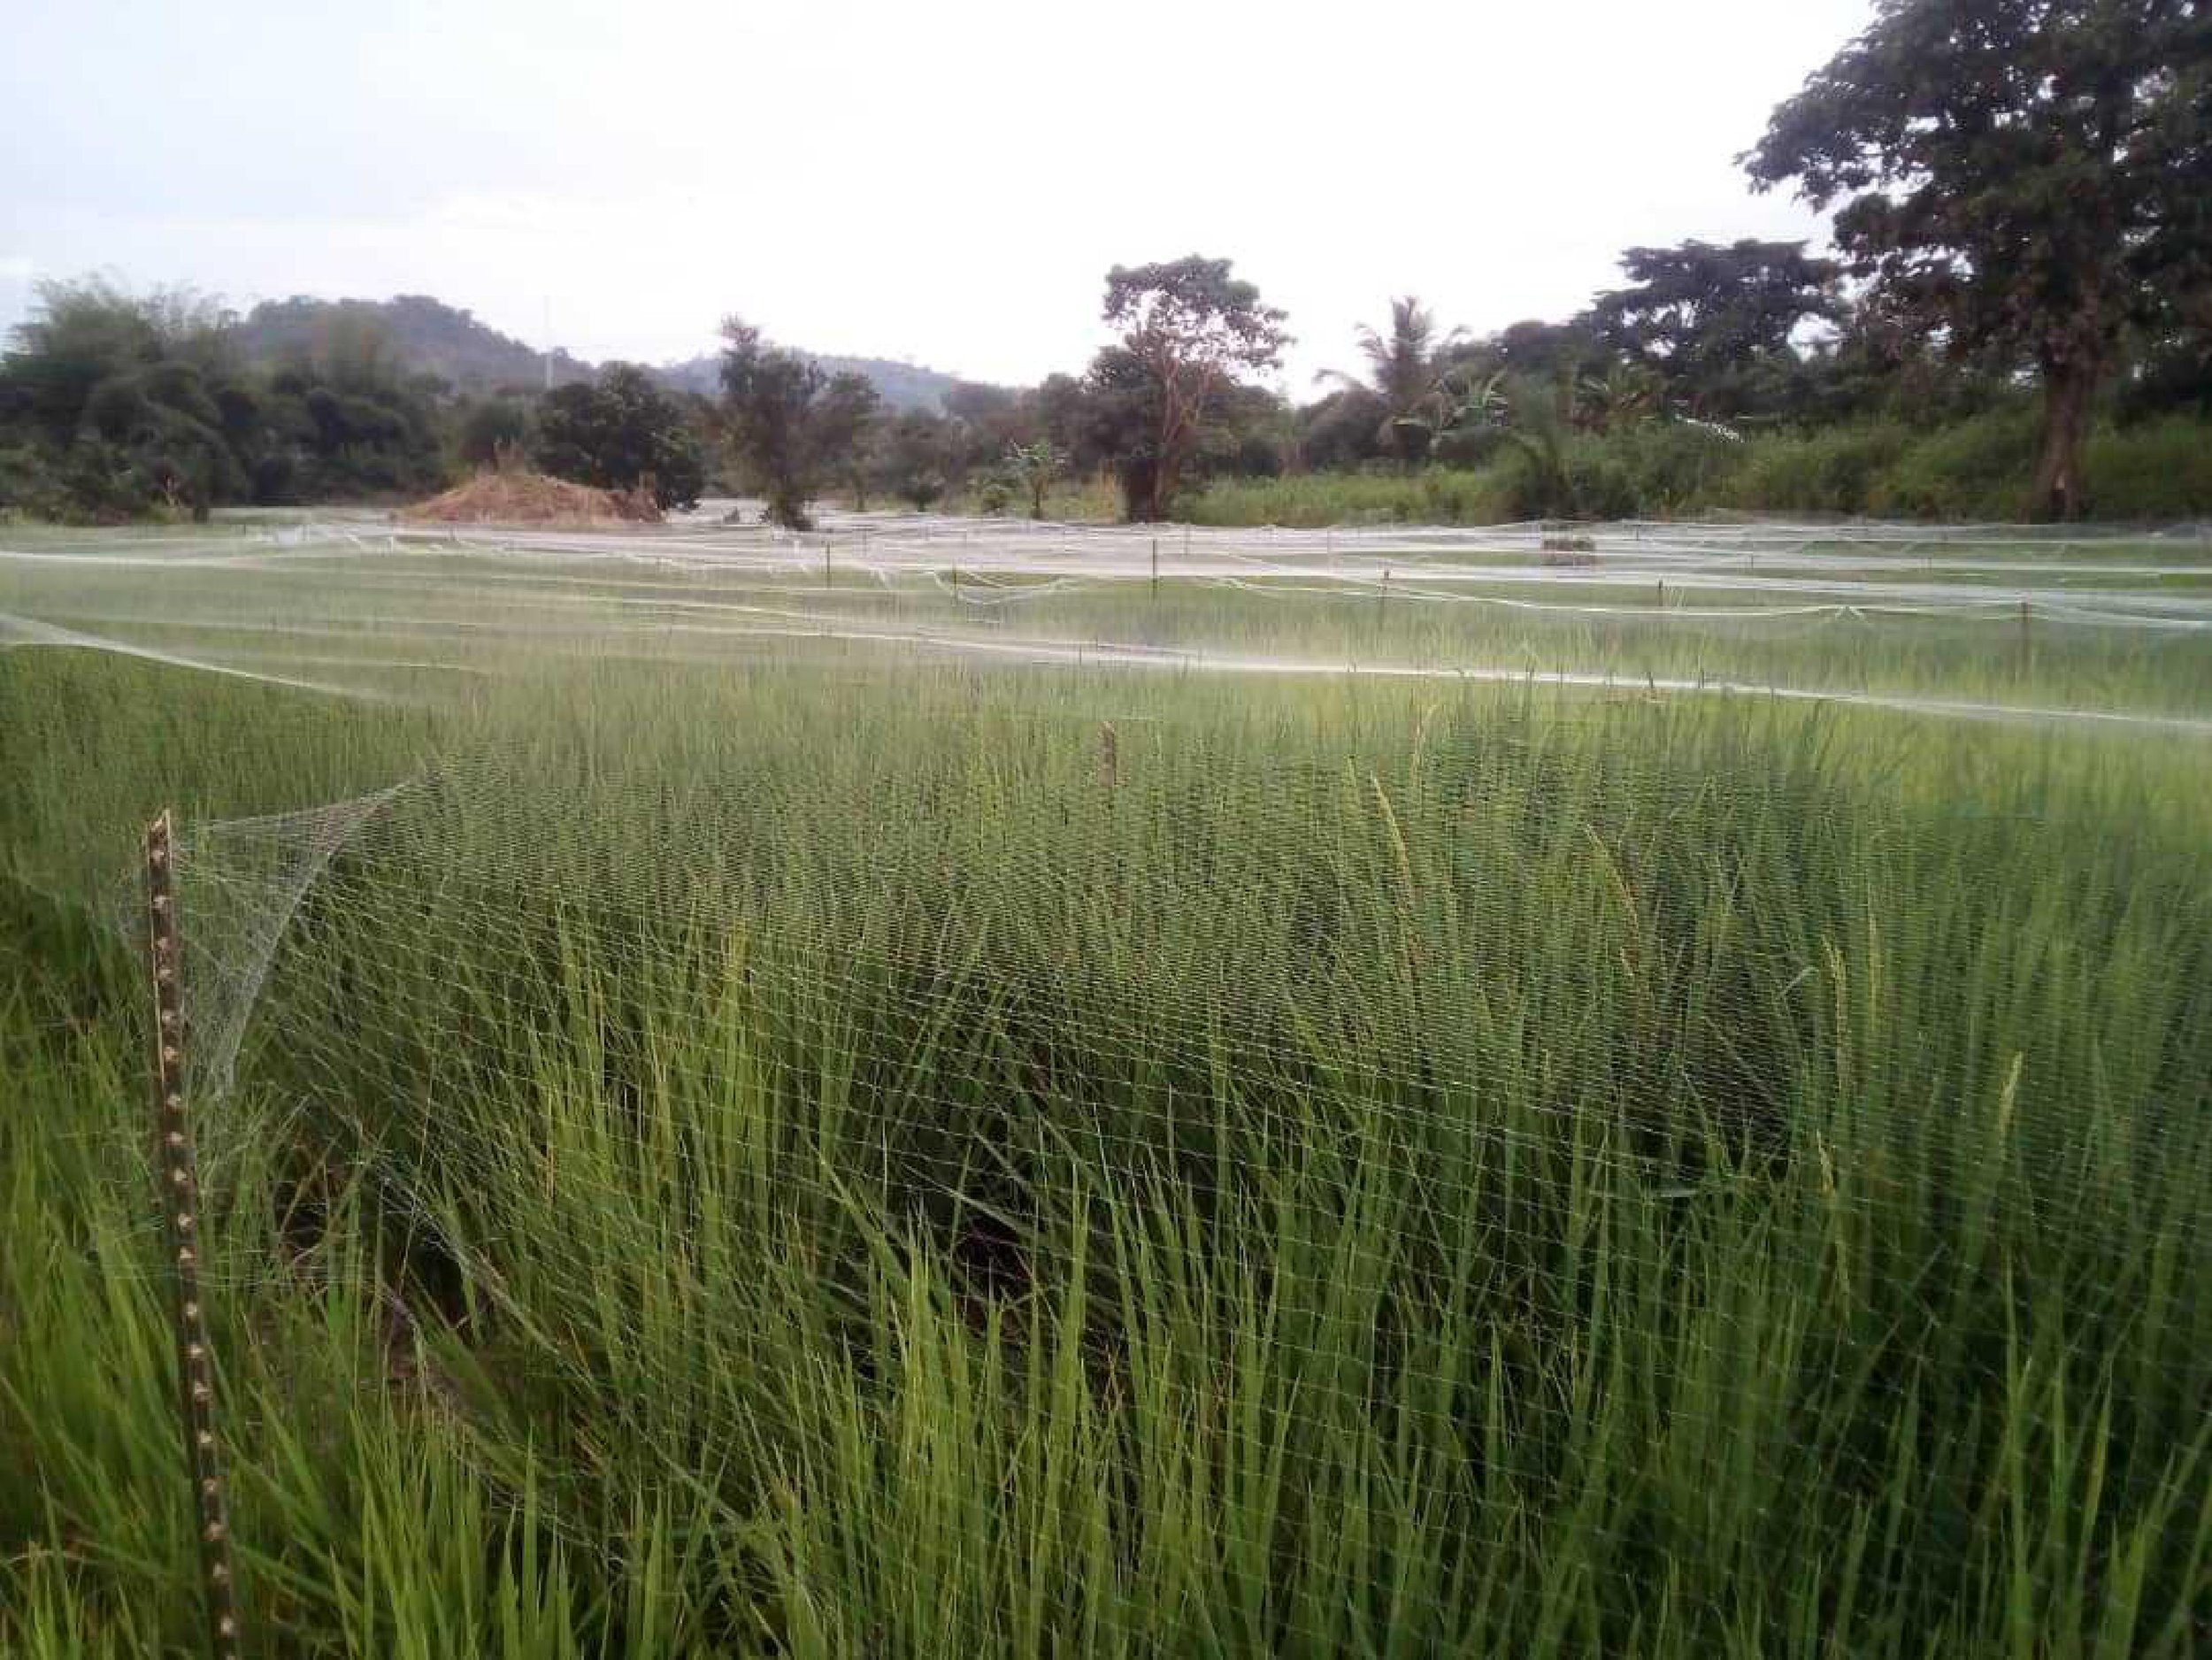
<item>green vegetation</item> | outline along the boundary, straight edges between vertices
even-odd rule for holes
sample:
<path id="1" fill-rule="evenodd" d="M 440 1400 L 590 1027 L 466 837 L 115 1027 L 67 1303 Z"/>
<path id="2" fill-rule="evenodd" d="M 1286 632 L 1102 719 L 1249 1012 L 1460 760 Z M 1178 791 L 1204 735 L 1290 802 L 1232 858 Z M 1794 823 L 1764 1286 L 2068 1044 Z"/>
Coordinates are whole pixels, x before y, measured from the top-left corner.
<path id="1" fill-rule="evenodd" d="M 1556 572 L 1551 614 L 1424 598 L 1420 548 L 1360 547 L 1394 587 L 1333 594 L 1313 577 L 1082 584 L 972 573 L 964 587 L 541 551 L 288 547 L 265 565 L 119 564 L 55 535 L 0 606 L 334 680 L 376 665 L 368 702 L 63 647 L 0 653 L 0 1649 L 35 1658 L 188 1645 L 192 1548 L 174 1441 L 123 880 L 138 825 L 177 805 L 210 1207 L 205 1241 L 253 1633 L 270 1653 L 538 1654 L 2192 1654 L 2212 1612 L 2212 892 L 2205 738 L 2116 728 L 2005 726 L 1646 690 L 1632 670 L 1934 688 L 2031 706 L 2212 712 L 2201 635 L 1928 619 L 1762 636 L 1755 586 L 1703 596 L 1748 619 L 1576 617 L 1580 572 Z M 1346 658 L 1623 669 L 1619 689 L 959 667 L 851 636 L 966 629 Z M 2188 546 L 1972 547 L 1997 595 L 2043 564 L 2079 596 L 2200 593 Z M 1799 550 L 1910 595 L 1911 562 L 1839 545 Z M 286 815 L 403 784 L 373 811 Z M 220 526 L 182 549 L 250 547 Z"/>
<path id="2" fill-rule="evenodd" d="M 722 361 L 723 413 L 730 447 L 767 497 L 767 511 L 775 521 L 793 530 L 810 527 L 808 503 L 862 447 L 864 436 L 877 422 L 879 400 L 866 380 L 854 374 L 827 375 L 808 358 L 767 344 L 758 329 L 733 316 L 722 326 L 726 342 Z"/>
<path id="3" fill-rule="evenodd" d="M 2200 202 L 2212 140 L 2212 49 L 2192 0 L 2051 0 L 1961 27 L 1955 0 L 1894 0 L 1775 115 L 1743 162 L 1757 188 L 1790 185 L 1833 218 L 1834 259 L 1795 242 L 1698 240 L 1624 250 L 1624 282 L 1562 323 L 1527 319 L 1479 337 L 1444 326 L 1413 296 L 1394 298 L 1387 327 L 1358 332 L 1366 369 L 1303 407 L 1257 384 L 1290 343 L 1286 318 L 1225 259 L 1196 255 L 1108 271 L 1102 317 L 1118 336 L 1085 370 L 1016 391 L 891 364 L 809 357 L 739 323 L 723 356 L 654 370 L 545 357 L 433 300 L 276 303 L 240 319 L 173 295 L 136 301 L 96 282 L 50 287 L 0 368 L 0 511 L 101 520 L 219 505 L 391 499 L 519 444 L 557 475 L 628 488 L 649 471 L 665 503 L 691 503 L 707 486 L 764 496 L 776 521 L 797 529 L 826 488 L 860 506 L 872 496 L 1041 513 L 1054 473 L 1114 480 L 1124 518 L 1244 524 L 1672 516 L 1713 510 L 1867 513 L 1932 520 L 2016 516 L 2149 520 L 2212 512 L 2212 360 L 2203 277 L 2212 249 Z M 1054 456 L 1046 477 L 1007 457 Z M 1421 473 L 1396 483 L 1346 475 Z"/>
<path id="4" fill-rule="evenodd" d="M 644 369 L 635 365 L 610 364 L 595 381 L 562 387 L 546 395 L 539 417 L 535 454 L 539 465 L 554 476 L 613 490 L 647 490 L 661 508 L 695 506 L 705 482 L 705 466 L 691 413 L 681 401 L 657 388 Z"/>
<path id="5" fill-rule="evenodd" d="M 1479 465 L 1302 473 L 1261 479 L 1216 478 L 1187 503 L 1192 522 L 1216 526 L 1509 523 L 1535 518 L 1692 517 L 1720 511 L 1932 520 L 2015 521 L 2027 514 L 2037 442 L 2037 419 L 2028 408 L 2013 405 L 1931 428 L 1886 419 L 1738 437 L 1685 422 L 1648 423 L 1606 433 L 1571 434 L 1561 445 L 1562 483 L 1551 485 L 1524 452 L 1501 449 Z M 2212 516 L 2212 426 L 2196 418 L 2169 416 L 2131 423 L 2101 422 L 2088 434 L 2078 492 L 2091 516 L 2124 522 L 2165 522 Z"/>

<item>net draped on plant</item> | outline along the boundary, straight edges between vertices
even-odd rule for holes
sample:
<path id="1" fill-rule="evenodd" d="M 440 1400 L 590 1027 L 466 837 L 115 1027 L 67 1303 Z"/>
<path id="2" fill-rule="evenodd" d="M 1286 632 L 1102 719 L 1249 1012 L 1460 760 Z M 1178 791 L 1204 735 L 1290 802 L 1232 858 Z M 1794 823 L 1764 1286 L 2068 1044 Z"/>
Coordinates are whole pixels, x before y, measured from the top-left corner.
<path id="1" fill-rule="evenodd" d="M 1182 534 L 874 517 L 803 537 L 684 523 L 627 534 L 411 531 L 365 523 L 50 540 L 0 555 L 0 690 L 25 714 L 5 823 L 13 874 L 127 919 L 127 832 L 176 805 L 191 1065 L 211 1198 L 272 1213 L 272 1248 L 210 1266 L 217 1298 L 311 1295 L 365 1254 L 396 1349 L 485 1482 L 616 1579 L 639 1510 L 697 1518 L 674 1575 L 720 1645 L 806 1652 L 2000 1652 L 2026 1631 L 2116 1651 L 2184 1652 L 2204 1618 L 2212 1482 L 2212 678 L 2202 538 L 1775 525 L 1579 527 L 1594 564 L 1546 564 L 1546 530 Z"/>

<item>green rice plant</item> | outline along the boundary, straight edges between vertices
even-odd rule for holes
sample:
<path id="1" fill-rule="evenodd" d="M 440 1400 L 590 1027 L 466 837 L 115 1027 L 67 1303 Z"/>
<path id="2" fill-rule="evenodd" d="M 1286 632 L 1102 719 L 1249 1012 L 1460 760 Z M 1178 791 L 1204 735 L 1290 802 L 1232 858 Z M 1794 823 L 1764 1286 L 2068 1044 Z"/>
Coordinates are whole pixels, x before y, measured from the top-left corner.
<path id="1" fill-rule="evenodd" d="M 137 1122 L 129 956 L 104 929 L 136 822 L 173 791 L 188 803 L 184 912 L 218 967 L 268 950 L 241 1011 L 202 1001 L 196 1037 L 239 1046 L 234 1090 L 201 1103 L 214 1211 L 210 1256 L 253 1624 L 273 1652 L 442 1654 L 2188 1654 L 2212 1615 L 2212 872 L 2202 740 L 2145 729 L 1955 724 L 1882 711 L 1520 685 L 974 667 L 855 652 L 747 657 L 546 642 L 458 696 L 371 704 L 66 651 L 0 655 L 8 880 L 0 1076 L 0 1637 L 35 1655 L 188 1641 L 190 1564 Z M 1193 592 L 1037 597 L 1068 631 L 1301 650 L 1417 625 L 1323 599 Z M 2195 659 L 2138 668 L 2052 646 L 2015 691 L 2193 703 Z M 270 849 L 319 845 L 329 802 L 388 788 L 282 905 Z M 1633 648 L 1597 633 L 1536 648 L 1602 662 Z M 1371 640 L 1415 658 L 1464 624 Z"/>

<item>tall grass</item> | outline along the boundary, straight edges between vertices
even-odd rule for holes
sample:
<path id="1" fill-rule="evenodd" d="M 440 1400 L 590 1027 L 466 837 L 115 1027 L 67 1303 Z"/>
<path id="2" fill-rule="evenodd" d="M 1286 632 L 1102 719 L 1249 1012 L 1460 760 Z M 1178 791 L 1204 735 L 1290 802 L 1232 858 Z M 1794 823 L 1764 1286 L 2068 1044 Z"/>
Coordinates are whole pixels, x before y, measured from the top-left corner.
<path id="1" fill-rule="evenodd" d="M 1831 513 L 1941 520 L 2016 519 L 2028 509 L 2038 428 L 2034 411 L 2005 409 L 1932 429 L 1885 421 L 1750 435 L 1734 444 L 1684 423 L 1647 424 L 1568 440 L 1562 453 L 1567 494 L 1549 499 L 1534 490 L 1522 458 L 1504 452 L 1479 467 L 1395 473 L 1302 474 L 1272 480 L 1221 479 L 1208 485 L 1187 506 L 1193 523 L 1221 526 L 1506 522 L 1536 517 L 1678 517 L 1724 509 L 1776 514 Z M 2085 497 L 2093 518 L 2123 521 L 2168 521 L 2212 514 L 2212 437 L 2204 423 L 2177 416 L 2156 421 L 2097 427 L 2085 459 Z"/>
<path id="2" fill-rule="evenodd" d="M 423 774 L 343 846 L 285 928 L 230 1098 L 206 1103 L 216 1297 L 254 1621 L 272 1651 L 419 1654 L 2188 1654 L 2212 1618 L 2212 777 L 2193 742 L 1934 726 L 1862 713 L 1350 685 L 561 662 L 457 704 L 407 717 L 53 655 L 0 665 L 1 757 L 32 787 L 0 806 L 12 868 L 0 1034 L 0 1645 L 35 1655 L 142 1651 L 189 1633 L 188 1575 L 130 1049 L 128 964 L 63 903 L 163 795 L 187 789 L 203 824 Z M 271 825 L 203 828 L 184 868 L 188 926 L 249 899 Z"/>

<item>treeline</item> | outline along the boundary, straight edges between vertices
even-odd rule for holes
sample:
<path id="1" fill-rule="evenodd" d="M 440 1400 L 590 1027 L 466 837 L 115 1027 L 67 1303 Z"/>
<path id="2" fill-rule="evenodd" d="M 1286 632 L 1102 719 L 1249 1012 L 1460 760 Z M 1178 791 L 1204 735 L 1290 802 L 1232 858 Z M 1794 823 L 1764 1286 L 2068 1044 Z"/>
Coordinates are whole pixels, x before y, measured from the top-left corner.
<path id="1" fill-rule="evenodd" d="M 90 281 L 42 286 L 35 315 L 19 327 L 0 370 L 0 505 L 58 519 L 123 519 L 159 509 L 204 516 L 211 504 L 404 498 L 435 488 L 448 472 L 435 378 L 403 373 L 373 334 L 335 331 L 319 354 L 255 373 L 240 366 L 229 338 L 231 319 L 210 303 L 180 292 L 139 298 Z"/>
<path id="2" fill-rule="evenodd" d="M 1833 258 L 1810 257 L 1802 243 L 1750 241 L 1631 248 L 1620 261 L 1626 281 L 1566 322 L 1524 322 L 1478 340 L 1444 330 L 1410 297 L 1359 341 L 1363 363 L 1325 396 L 1294 411 L 1248 384 L 1279 361 L 1284 320 L 1217 260 L 1110 273 L 1105 317 L 1125 331 L 1079 380 L 1050 381 L 1018 401 L 1029 442 L 1113 472 L 1131 516 L 1349 502 L 1360 471 L 1425 476 L 1367 492 L 1405 516 L 1511 517 L 1686 511 L 1717 503 L 1768 509 L 2146 517 L 2212 511 L 2212 22 L 2200 0 L 2046 0 L 2015 5 L 1884 0 L 1872 24 L 1780 106 L 1742 163 L 1756 189 L 1787 187 L 1832 218 Z M 1263 474 L 1339 474 L 1337 484 L 1253 488 L 1217 480 Z"/>
<path id="3" fill-rule="evenodd" d="M 771 345 L 742 319 L 728 319 L 712 396 L 672 388 L 634 365 L 541 395 L 466 396 L 390 352 L 370 329 L 332 329 L 277 368 L 242 370 L 224 315 L 188 298 L 133 299 L 96 283 L 50 287 L 0 366 L 0 506 L 92 517 L 247 502 L 376 499 L 421 492 L 457 469 L 513 455 L 564 476 L 687 503 L 714 488 L 764 496 L 773 518 L 801 526 L 820 496 L 1046 514 L 1069 480 L 1108 481 L 1122 514 L 1307 522 L 1345 517 L 1486 519 L 1676 513 L 1723 507 L 1931 516 L 2173 517 L 2212 512 L 2212 32 L 2200 0 L 2039 0 L 2036 5 L 1965 6 L 1957 0 L 1884 0 L 1873 24 L 1781 106 L 1742 162 L 1755 188 L 1789 188 L 1832 217 L 1832 257 L 1791 241 L 1629 248 L 1620 284 L 1565 321 L 1525 321 L 1482 336 L 1447 328 L 1410 296 L 1357 339 L 1358 360 L 1300 400 L 1266 388 L 1290 342 L 1287 319 L 1225 259 L 1192 257 L 1109 272 L 1102 313 L 1118 337 L 1084 369 L 1023 390 L 954 384 L 935 411 L 888 409 L 869 379 Z"/>
<path id="4" fill-rule="evenodd" d="M 204 518 L 214 506 L 402 502 L 435 492 L 457 473 L 511 454 L 586 482 L 631 487 L 647 479 L 664 504 L 694 502 L 706 484 L 706 401 L 665 392 L 636 365 L 611 365 L 595 378 L 540 395 L 519 389 L 464 396 L 445 376 L 413 366 L 377 319 L 341 311 L 271 363 L 249 364 L 240 348 L 237 319 L 211 301 L 183 291 L 134 296 L 97 279 L 41 285 L 33 317 L 18 327 L 0 368 L 0 508 L 58 519 L 115 521 L 157 512 Z"/>

